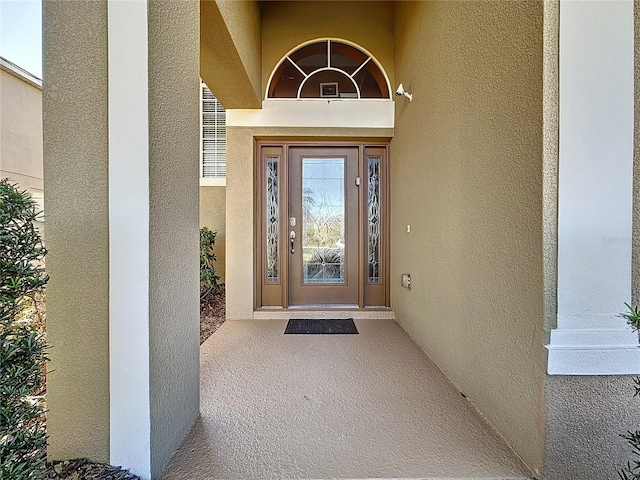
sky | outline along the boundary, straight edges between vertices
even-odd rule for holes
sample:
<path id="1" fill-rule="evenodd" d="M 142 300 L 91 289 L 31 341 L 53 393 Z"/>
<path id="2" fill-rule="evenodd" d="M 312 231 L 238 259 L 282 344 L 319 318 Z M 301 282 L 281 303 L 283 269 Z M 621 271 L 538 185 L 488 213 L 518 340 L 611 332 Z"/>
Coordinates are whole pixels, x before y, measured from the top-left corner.
<path id="1" fill-rule="evenodd" d="M 42 79 L 42 19 L 41 0 L 0 0 L 0 55 L 15 64 L 37 77 Z"/>

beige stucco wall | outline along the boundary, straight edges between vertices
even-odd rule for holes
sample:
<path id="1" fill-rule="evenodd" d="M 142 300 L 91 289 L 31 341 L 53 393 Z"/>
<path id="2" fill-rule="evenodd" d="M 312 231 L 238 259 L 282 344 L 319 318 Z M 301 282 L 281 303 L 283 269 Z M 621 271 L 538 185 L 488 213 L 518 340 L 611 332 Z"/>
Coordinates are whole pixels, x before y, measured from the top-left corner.
<path id="1" fill-rule="evenodd" d="M 200 187 L 200 227 L 208 227 L 209 229 L 217 232 L 214 249 L 216 256 L 215 269 L 216 275 L 220 276 L 219 283 L 225 283 L 226 241 L 226 187 Z"/>
<path id="2" fill-rule="evenodd" d="M 252 318 L 255 302 L 255 257 L 254 204 L 255 200 L 254 185 L 254 156 L 255 138 L 319 139 L 338 138 L 364 138 L 379 137 L 388 138 L 393 135 L 393 129 L 337 128 L 326 127 L 320 128 L 282 127 L 227 127 L 226 244 L 226 262 L 231 267 L 226 270 L 226 319 L 247 319 Z"/>
<path id="3" fill-rule="evenodd" d="M 20 187 L 31 192 L 43 192 L 43 176 L 42 117 L 42 90 L 2 69 L 0 73 L 0 97 L 2 101 L 0 109 L 0 178 L 9 178 L 13 181 L 18 183 Z"/>
<path id="4" fill-rule="evenodd" d="M 632 252 L 632 303 L 635 305 L 640 305 L 640 120 L 640 82 L 635 82 L 634 87 L 634 146 L 633 187 L 633 198 L 634 200 L 633 209 Z M 634 78 L 640 78 L 640 0 L 634 0 Z"/>
<path id="5" fill-rule="evenodd" d="M 345 1 L 341 2 L 295 2 L 262 2 L 262 41 L 263 47 L 262 62 L 262 93 L 263 97 L 271 73 L 283 56 L 303 42 L 322 37 L 340 38 L 356 43 L 370 52 L 382 65 L 389 77 L 394 90 L 394 15 L 392 2 Z"/>
<path id="6" fill-rule="evenodd" d="M 543 469 L 543 383 L 545 368 L 543 341 L 542 180 L 542 125 L 543 2 L 417 2 L 400 4 L 396 10 L 395 75 L 414 96 L 412 102 L 396 102 L 395 136 L 392 142 L 391 181 L 392 202 L 391 267 L 392 304 L 397 320 L 498 430 L 532 469 Z M 401 273 L 412 274 L 411 291 L 399 286 Z"/>
<path id="7" fill-rule="evenodd" d="M 238 2 L 237 0 L 216 0 L 218 8 L 244 67 L 257 97 L 260 98 L 261 73 L 261 55 L 262 51 L 261 36 L 261 16 L 258 2 L 251 0 Z"/>
<path id="8" fill-rule="evenodd" d="M 545 384 L 546 400 L 545 419 L 546 423 L 545 480 L 588 480 L 617 478 L 617 470 L 620 464 L 626 464 L 632 457 L 630 446 L 620 435 L 629 431 L 636 431 L 640 423 L 640 411 L 637 398 L 633 398 L 634 386 L 633 377 L 622 375 L 610 376 L 547 376 Z"/>
<path id="9" fill-rule="evenodd" d="M 180 2 L 148 2 L 149 54 L 149 240 L 149 325 L 151 441 L 151 478 L 158 478 L 165 464 L 199 414 L 199 228 L 198 221 L 199 183 L 199 85 L 199 4 L 197 0 L 184 0 Z"/>
<path id="10" fill-rule="evenodd" d="M 49 438 L 48 458 L 59 459 L 85 457 L 104 462 L 109 462 L 109 263 L 108 200 L 107 1 L 100 0 L 93 2 L 59 1 L 43 2 L 44 23 L 43 62 L 44 77 L 48 79 L 43 88 L 44 126 L 44 166 L 47 213 L 47 268 L 51 275 L 47 290 L 47 340 L 50 345 L 47 386 L 47 431 Z"/>
<path id="11" fill-rule="evenodd" d="M 255 1 L 214 0 L 200 0 L 200 76 L 225 108 L 259 108 L 261 97 L 260 93 L 261 21 L 259 7 Z"/>
<path id="12" fill-rule="evenodd" d="M 253 151 L 254 145 L 252 129 L 227 127 L 226 208 L 226 260 L 230 267 L 225 273 L 226 287 L 226 319 L 252 319 L 254 301 L 254 292 L 253 287 L 255 280 L 254 253 L 254 166 Z"/>
<path id="13" fill-rule="evenodd" d="M 557 326 L 557 276 L 558 248 L 558 191 L 559 125 L 559 16 L 560 0 L 545 0 L 544 5 L 544 31 L 543 96 L 543 264 L 544 276 L 545 314 L 544 329 L 548 332 Z"/>

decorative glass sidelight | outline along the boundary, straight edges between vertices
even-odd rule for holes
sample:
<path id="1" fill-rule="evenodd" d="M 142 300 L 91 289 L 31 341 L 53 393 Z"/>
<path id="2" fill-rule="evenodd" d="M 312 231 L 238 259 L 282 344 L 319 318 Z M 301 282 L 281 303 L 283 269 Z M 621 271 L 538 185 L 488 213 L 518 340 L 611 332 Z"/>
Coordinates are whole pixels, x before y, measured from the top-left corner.
<path id="1" fill-rule="evenodd" d="M 345 284 L 345 158 L 302 158 L 302 254 L 303 284 Z"/>
<path id="2" fill-rule="evenodd" d="M 368 279 L 369 283 L 380 283 L 380 241 L 381 237 L 380 224 L 380 157 L 369 157 L 368 160 Z"/>
<path id="3" fill-rule="evenodd" d="M 279 196 L 278 157 L 268 157 L 266 160 L 266 283 L 279 283 L 279 253 L 278 249 L 279 233 Z"/>

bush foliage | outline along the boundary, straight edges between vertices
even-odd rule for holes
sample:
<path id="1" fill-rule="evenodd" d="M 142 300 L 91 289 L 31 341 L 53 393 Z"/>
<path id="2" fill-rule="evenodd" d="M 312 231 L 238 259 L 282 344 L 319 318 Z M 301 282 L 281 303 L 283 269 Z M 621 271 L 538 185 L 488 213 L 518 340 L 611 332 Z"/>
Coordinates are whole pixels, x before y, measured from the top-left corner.
<path id="1" fill-rule="evenodd" d="M 200 284 L 201 288 L 205 288 L 207 292 L 216 286 L 220 277 L 215 274 L 214 261 L 215 263 L 216 257 L 214 251 L 215 240 L 217 232 L 209 230 L 206 226 L 200 229 Z"/>
<path id="2" fill-rule="evenodd" d="M 0 479 L 36 479 L 42 476 L 45 460 L 46 434 L 42 418 L 42 406 L 35 396 L 41 390 L 45 356 L 45 343 L 31 324 L 18 318 L 26 298 L 33 295 L 46 284 L 48 277 L 40 268 L 40 263 L 46 253 L 39 234 L 33 223 L 37 216 L 34 202 L 26 192 L 20 191 L 6 179 L 0 181 Z"/>

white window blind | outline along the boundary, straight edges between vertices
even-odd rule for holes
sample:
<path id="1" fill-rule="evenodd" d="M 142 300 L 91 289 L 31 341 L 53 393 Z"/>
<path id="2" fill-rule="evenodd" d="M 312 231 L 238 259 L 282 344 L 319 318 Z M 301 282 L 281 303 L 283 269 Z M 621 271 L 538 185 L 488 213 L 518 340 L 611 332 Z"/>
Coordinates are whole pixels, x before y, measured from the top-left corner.
<path id="1" fill-rule="evenodd" d="M 213 94 L 205 84 L 201 82 L 202 94 L 202 120 L 201 124 L 202 158 L 202 177 L 207 178 L 222 178 L 226 177 L 226 113 L 224 108 L 220 104 Z"/>

